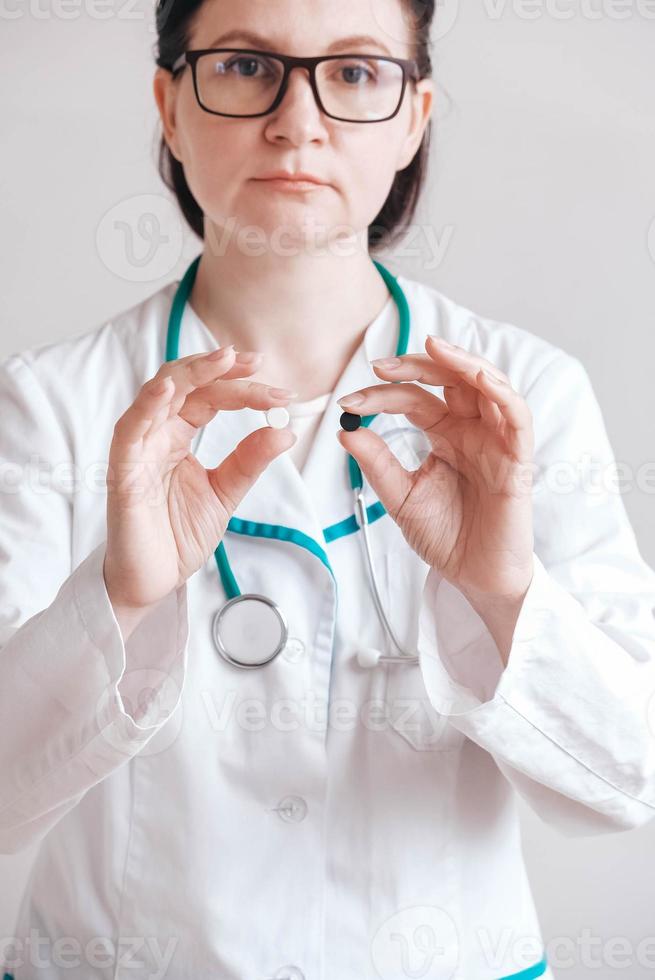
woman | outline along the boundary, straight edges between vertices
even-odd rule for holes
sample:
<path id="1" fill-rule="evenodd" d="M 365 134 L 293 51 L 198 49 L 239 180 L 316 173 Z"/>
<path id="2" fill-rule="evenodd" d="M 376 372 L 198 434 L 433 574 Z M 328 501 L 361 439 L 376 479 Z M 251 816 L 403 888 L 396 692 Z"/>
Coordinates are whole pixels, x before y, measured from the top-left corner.
<path id="1" fill-rule="evenodd" d="M 392 275 L 370 255 L 410 222 L 424 175 L 433 91 L 428 44 L 434 4 L 397 0 L 246 4 L 174 0 L 158 11 L 159 48 L 154 90 L 163 126 L 161 169 L 204 249 L 185 275 L 92 332 L 8 357 L 0 371 L 4 513 L 1 530 L 3 649 L 0 661 L 1 851 L 11 853 L 42 840 L 4 967 L 17 980 L 38 977 L 308 978 L 424 977 L 453 980 L 552 977 L 521 854 L 517 796 L 564 834 L 608 833 L 643 825 L 655 812 L 649 739 L 654 675 L 655 575 L 640 556 L 620 495 L 586 486 L 593 465 L 611 466 L 613 455 L 586 371 L 573 356 L 522 329 L 478 316 L 420 282 Z M 265 412 L 295 405 L 290 429 Z"/>

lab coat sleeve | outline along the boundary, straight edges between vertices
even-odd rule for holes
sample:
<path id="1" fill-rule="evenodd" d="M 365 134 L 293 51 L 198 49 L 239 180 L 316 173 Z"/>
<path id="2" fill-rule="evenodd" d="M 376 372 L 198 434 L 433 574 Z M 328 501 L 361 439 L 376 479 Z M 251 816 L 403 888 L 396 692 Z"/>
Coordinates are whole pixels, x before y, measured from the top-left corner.
<path id="1" fill-rule="evenodd" d="M 519 612 L 506 668 L 486 625 L 458 589 L 431 568 L 426 578 L 419 613 L 419 663 L 430 702 L 450 723 L 490 753 L 516 791 L 542 819 L 569 837 L 630 829 L 655 818 L 655 572 L 643 561 L 618 488 L 621 482 L 600 409 L 589 378 L 580 360 L 560 351 L 523 394 L 532 411 L 535 435 L 534 526 L 534 575 Z"/>
<path id="2" fill-rule="evenodd" d="M 14 853 L 36 842 L 97 783 L 136 754 L 169 719 L 180 699 L 185 669 L 188 631 L 186 584 L 164 598 L 124 643 L 104 582 L 103 565 L 106 541 L 101 541 L 73 570 L 71 562 L 75 480 L 84 476 L 74 471 L 70 439 L 53 402 L 48 398 L 27 356 L 13 355 L 0 366 L 0 853 Z"/>

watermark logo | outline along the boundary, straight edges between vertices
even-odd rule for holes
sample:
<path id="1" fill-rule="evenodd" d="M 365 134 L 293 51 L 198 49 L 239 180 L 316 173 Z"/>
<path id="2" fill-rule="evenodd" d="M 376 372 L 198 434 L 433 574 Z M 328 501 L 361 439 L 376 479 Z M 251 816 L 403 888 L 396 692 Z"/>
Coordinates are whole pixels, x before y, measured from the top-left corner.
<path id="1" fill-rule="evenodd" d="M 37 977 L 38 971 L 45 970 L 51 975 L 66 976 L 74 969 L 76 977 L 84 974 L 90 976 L 108 975 L 109 971 L 114 975 L 137 975 L 143 980 L 161 980 L 171 976 L 170 967 L 179 942 L 178 937 L 168 937 L 165 942 L 163 936 L 121 936 L 117 943 L 112 937 L 99 935 L 90 937 L 83 943 L 78 936 L 62 935 L 55 939 L 41 934 L 37 928 L 32 927 L 26 937 L 10 936 L 0 937 L 0 961 L 5 970 L 21 971 L 24 976 Z"/>
<path id="2" fill-rule="evenodd" d="M 621 21 L 638 18 L 646 20 L 655 20 L 655 0 L 483 0 L 484 11 L 490 20 L 498 21 L 508 16 L 513 16 L 520 20 L 531 21 L 546 19 L 562 21 L 569 21 L 577 18 L 589 21 L 598 21 L 602 20 Z"/>
<path id="3" fill-rule="evenodd" d="M 183 252 L 184 234 L 178 206 L 162 195 L 148 194 L 128 198 L 115 205 L 102 217 L 96 232 L 96 248 L 101 261 L 113 273 L 124 280 L 132 282 L 151 282 L 165 278 L 173 271 Z"/>
<path id="4" fill-rule="evenodd" d="M 386 920 L 380 927 L 374 937 L 371 946 L 371 958 L 381 980 L 451 980 L 456 970 L 459 956 L 459 937 L 454 921 L 444 909 L 434 906 L 415 906 L 404 908 Z"/>
<path id="5" fill-rule="evenodd" d="M 431 5 L 423 0 L 414 0 L 411 12 L 408 5 L 402 5 L 402 20 L 398 20 L 396 7 L 381 0 L 371 0 L 371 10 L 377 25 L 392 42 L 413 45 L 417 35 L 424 31 L 430 16 Z M 442 39 L 452 30 L 456 23 L 459 12 L 459 0 L 436 0 L 430 36 L 432 42 Z"/>

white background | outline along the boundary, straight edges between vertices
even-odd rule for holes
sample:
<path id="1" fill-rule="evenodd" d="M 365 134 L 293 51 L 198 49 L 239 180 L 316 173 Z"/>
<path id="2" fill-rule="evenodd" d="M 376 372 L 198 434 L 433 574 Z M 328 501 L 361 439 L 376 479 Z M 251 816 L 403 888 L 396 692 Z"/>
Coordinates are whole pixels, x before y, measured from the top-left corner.
<path id="1" fill-rule="evenodd" d="M 529 0 L 466 0 L 466 7 L 446 0 L 435 30 L 435 72 L 438 85 L 431 173 L 413 234 L 393 256 L 379 255 L 394 270 L 427 282 L 476 312 L 519 325 L 554 342 L 582 360 L 590 374 L 618 460 L 636 471 L 653 460 L 655 329 L 655 2 L 651 0 Z M 156 112 L 152 92 L 154 31 L 145 0 L 93 7 L 90 0 L 70 0 L 59 8 L 43 0 L 0 0 L 0 110 L 4 126 L 0 181 L 0 258 L 2 277 L 0 356 L 89 330 L 182 274 L 201 243 L 181 224 L 156 173 Z M 640 953 L 638 943 L 655 936 L 655 824 L 637 831 L 580 840 L 561 838 L 523 806 L 526 856 L 547 942 L 559 937 L 568 945 L 549 949 L 557 980 L 646 980 L 655 970 L 655 939 Z M 157 194 L 152 208 L 167 238 L 159 268 L 144 262 L 141 281 L 135 281 L 135 264 L 126 271 L 111 253 L 109 228 L 144 211 L 141 195 Z M 34 853 L 0 858 L 0 937 L 11 935 L 18 901 Z M 654 494 L 634 488 L 624 498 L 646 561 L 655 566 Z M 134 254 L 147 255 L 148 228 L 134 229 Z M 582 956 L 580 942 L 591 936 L 591 958 Z"/>

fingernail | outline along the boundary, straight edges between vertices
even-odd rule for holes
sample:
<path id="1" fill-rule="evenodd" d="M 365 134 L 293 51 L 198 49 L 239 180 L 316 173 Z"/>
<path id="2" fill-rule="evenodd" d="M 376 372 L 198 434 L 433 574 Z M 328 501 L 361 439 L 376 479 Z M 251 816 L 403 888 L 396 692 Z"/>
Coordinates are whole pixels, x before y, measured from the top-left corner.
<path id="1" fill-rule="evenodd" d="M 239 362 L 244 363 L 250 363 L 261 360 L 263 358 L 263 354 L 258 352 L 239 352 L 236 358 Z"/>
<path id="2" fill-rule="evenodd" d="M 350 407 L 361 404 L 365 400 L 364 396 L 360 393 L 354 393 L 351 395 L 345 396 L 339 399 L 337 403 L 343 407 Z"/>
<path id="3" fill-rule="evenodd" d="M 457 348 L 452 344 L 447 341 L 439 335 L 429 334 L 428 336 L 430 337 L 442 346 L 452 349 L 460 349 L 462 348 Z"/>
<path id="4" fill-rule="evenodd" d="M 270 388 L 269 391 L 272 397 L 279 398 L 294 398 L 298 397 L 298 393 L 284 388 Z"/>
<path id="5" fill-rule="evenodd" d="M 401 362 L 400 358 L 396 357 L 391 358 L 385 358 L 372 360 L 370 363 L 374 366 L 384 369 L 392 369 L 400 366 Z"/>
<path id="6" fill-rule="evenodd" d="M 232 344 L 227 347 L 220 347 L 215 351 L 208 355 L 207 360 L 218 360 L 227 354 L 234 349 L 234 345 Z"/>

